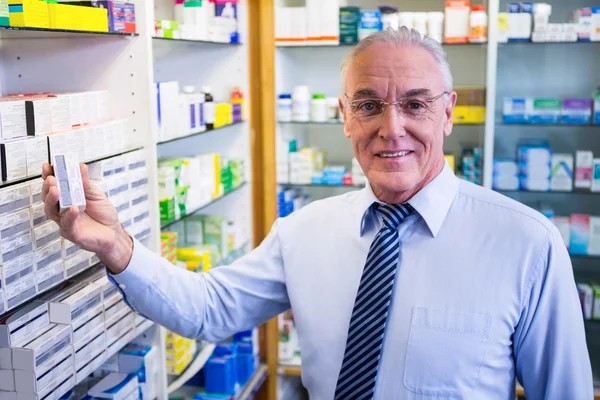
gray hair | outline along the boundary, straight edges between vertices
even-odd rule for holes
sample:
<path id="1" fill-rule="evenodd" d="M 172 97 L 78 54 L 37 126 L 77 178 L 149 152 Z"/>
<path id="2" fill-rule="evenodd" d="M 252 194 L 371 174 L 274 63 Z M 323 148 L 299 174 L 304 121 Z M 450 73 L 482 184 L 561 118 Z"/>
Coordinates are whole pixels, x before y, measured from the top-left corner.
<path id="1" fill-rule="evenodd" d="M 342 96 L 344 93 L 344 89 L 347 72 L 350 65 L 355 58 L 373 44 L 382 43 L 397 45 L 407 44 L 419 47 L 425 50 L 431 54 L 437 63 L 444 80 L 445 88 L 448 92 L 452 92 L 453 80 L 446 53 L 440 44 L 433 39 L 426 36 L 422 35 L 417 31 L 403 26 L 396 30 L 390 28 L 370 35 L 361 41 L 350 51 L 341 64 L 341 84 Z"/>

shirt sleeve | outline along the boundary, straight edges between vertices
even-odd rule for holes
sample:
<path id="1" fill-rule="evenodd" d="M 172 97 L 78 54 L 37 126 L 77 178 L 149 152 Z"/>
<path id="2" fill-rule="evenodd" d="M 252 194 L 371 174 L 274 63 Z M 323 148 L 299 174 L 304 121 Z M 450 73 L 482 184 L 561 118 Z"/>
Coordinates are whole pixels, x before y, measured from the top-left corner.
<path id="1" fill-rule="evenodd" d="M 202 339 L 213 342 L 225 339 L 237 332 L 252 328 L 261 324 L 290 308 L 284 277 L 284 270 L 276 223 L 272 230 L 259 247 L 229 266 L 217 267 L 206 273 L 194 273 L 174 266 L 136 241 L 131 261 L 127 268 L 117 276 L 109 274 L 109 278 L 122 293 L 126 302 L 134 311 L 174 332 L 186 337 Z"/>
<path id="2" fill-rule="evenodd" d="M 520 320 L 515 331 L 514 342 L 517 376 L 524 388 L 528 400 L 549 399 L 576 399 L 580 400 L 593 399 L 593 382 L 590 362 L 586 341 L 582 312 L 569 255 L 557 230 L 553 230 L 548 245 L 540 256 L 526 291 L 527 297 L 524 303 Z"/>

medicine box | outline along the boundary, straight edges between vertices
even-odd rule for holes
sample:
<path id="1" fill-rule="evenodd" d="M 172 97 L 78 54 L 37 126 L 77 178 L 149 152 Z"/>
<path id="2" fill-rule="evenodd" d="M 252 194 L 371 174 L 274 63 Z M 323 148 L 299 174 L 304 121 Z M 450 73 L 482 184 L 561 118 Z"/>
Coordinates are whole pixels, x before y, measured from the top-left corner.
<path id="1" fill-rule="evenodd" d="M 32 228 L 38 227 L 48 220 L 47 216 L 44 209 L 44 203 L 36 203 L 29 208 L 31 224 Z"/>
<path id="2" fill-rule="evenodd" d="M 102 367 L 106 359 L 106 352 L 102 352 L 97 356 L 81 368 L 76 371 L 76 384 L 80 384 L 85 380 L 95 371 Z"/>
<path id="3" fill-rule="evenodd" d="M 30 252 L 33 250 L 33 246 L 31 238 L 31 232 L 24 233 L 25 234 L 11 238 L 11 239 L 0 242 L 0 249 L 2 262 L 6 263 L 15 258 L 19 256 Z"/>
<path id="4" fill-rule="evenodd" d="M 104 330 L 95 337 L 75 351 L 75 366 L 76 370 L 80 370 L 82 368 L 92 360 L 106 350 L 106 336 Z"/>
<path id="5" fill-rule="evenodd" d="M 537 99 L 533 99 L 533 106 L 530 117 L 528 119 L 528 123 L 538 124 L 536 123 L 545 124 L 554 124 L 559 123 L 561 111 L 561 100 L 552 98 L 541 98 Z"/>
<path id="6" fill-rule="evenodd" d="M 589 237 L 588 250 L 587 252 L 589 255 L 598 256 L 600 255 L 600 217 L 596 216 L 591 216 L 590 218 L 589 233 Z"/>
<path id="7" fill-rule="evenodd" d="M 0 138 L 4 140 L 27 137 L 27 130 L 25 106 L 25 100 L 17 100 L 10 98 L 0 98 Z"/>
<path id="8" fill-rule="evenodd" d="M 48 143 L 46 137 L 32 137 L 24 140 L 25 143 L 27 162 L 26 170 L 27 176 L 31 176 L 40 175 L 42 171 L 42 165 L 49 161 Z"/>
<path id="9" fill-rule="evenodd" d="M 145 346 L 134 344 L 129 344 L 119 352 L 118 360 L 119 366 L 119 372 L 137 375 L 139 383 L 147 382 L 149 377 L 151 380 L 152 374 L 159 362 L 157 351 L 150 346 Z"/>
<path id="10" fill-rule="evenodd" d="M 579 99 L 573 98 L 566 98 L 568 99 L 563 99 L 561 113 L 561 123 L 566 124 L 587 124 L 591 123 L 592 107 L 592 100 L 583 98 Z"/>
<path id="11" fill-rule="evenodd" d="M 124 400 L 130 396 L 132 392 L 138 392 L 139 382 L 137 376 L 132 374 L 115 373 L 111 373 L 88 391 L 88 395 L 97 398 L 117 400 Z"/>
<path id="12" fill-rule="evenodd" d="M 12 308 L 35 296 L 36 292 L 33 256 L 31 252 L 20 256 L 8 262 L 4 263 L 3 270 L 3 285 L 7 302 L 8 308 Z"/>
<path id="13" fill-rule="evenodd" d="M 104 318 L 103 312 L 96 316 L 78 328 L 73 332 L 73 346 L 76 352 L 77 351 L 86 344 L 90 342 L 93 338 L 97 337 L 101 333 L 105 331 Z"/>
<path id="14" fill-rule="evenodd" d="M 44 245 L 39 247 L 34 251 L 34 255 L 36 266 L 36 270 L 39 271 L 61 259 L 62 255 L 62 251 L 61 240 L 58 238 Z"/>
<path id="15" fill-rule="evenodd" d="M 47 222 L 33 229 L 33 235 L 34 249 L 40 248 L 51 242 L 60 239 L 60 233 L 58 225 L 53 221 L 47 221 Z"/>
<path id="16" fill-rule="evenodd" d="M 587 255 L 590 235 L 590 216 L 585 214 L 573 214 L 571 217 L 571 234 L 569 250 L 572 255 Z"/>
<path id="17" fill-rule="evenodd" d="M 0 0 L 0 26 L 8 26 L 10 25 L 9 12 L 8 4 L 8 0 Z"/>
<path id="18" fill-rule="evenodd" d="M 594 292 L 592 288 L 589 284 L 583 283 L 578 283 L 577 287 L 582 308 L 583 314 L 584 319 L 588 320 L 592 319 L 592 315 L 594 299 Z"/>
<path id="19" fill-rule="evenodd" d="M 578 189 L 590 190 L 592 183 L 593 153 L 591 151 L 576 151 L 576 161 L 575 184 L 575 188 Z"/>
<path id="20" fill-rule="evenodd" d="M 552 155 L 552 167 L 551 186 L 551 190 L 556 191 L 573 191 L 573 170 L 574 162 L 572 154 L 560 154 L 556 153 Z"/>
<path id="21" fill-rule="evenodd" d="M 0 396 L 3 391 L 10 391 L 14 392 L 15 390 L 15 381 L 14 372 L 12 369 L 8 370 L 4 370 L 0 369 Z"/>
<path id="22" fill-rule="evenodd" d="M 80 247 L 74 243 L 68 240 L 69 239 L 62 238 L 62 256 L 65 260 L 66 259 L 70 257 L 74 254 L 80 250 Z"/>
<path id="23" fill-rule="evenodd" d="M 36 276 L 36 281 L 38 289 L 38 293 L 43 292 L 63 282 L 65 278 L 63 261 L 59 259 L 47 266 L 42 270 L 37 270 L 35 274 Z"/>
<path id="24" fill-rule="evenodd" d="M 0 188 L 0 215 L 13 212 L 27 207 L 31 204 L 29 190 L 29 183 L 24 183 L 4 188 Z"/>
<path id="25" fill-rule="evenodd" d="M 592 284 L 593 296 L 592 320 L 600 320 L 600 285 L 596 284 Z"/>
<path id="26" fill-rule="evenodd" d="M 359 39 L 361 40 L 365 38 L 371 34 L 378 32 L 382 30 L 381 13 L 379 10 L 361 10 L 360 13 Z"/>
<path id="27" fill-rule="evenodd" d="M 31 180 L 28 185 L 30 193 L 30 205 L 34 205 L 37 203 L 43 204 L 42 201 L 42 196 L 43 180 L 43 178 L 35 179 Z M 26 183 L 21 186 L 27 186 Z M 18 201 L 24 201 L 19 199 Z"/>
<path id="28" fill-rule="evenodd" d="M 0 320 L 0 347 L 20 347 L 44 333 L 52 327 L 49 321 L 48 308 L 47 304 L 43 302 L 33 302 L 24 306 Z M 1 360 L 0 365 L 4 365 Z"/>
<path id="29" fill-rule="evenodd" d="M 72 330 L 70 326 L 65 326 L 57 325 L 33 341 L 23 347 L 13 348 L 13 366 L 14 370 L 30 371 L 34 372 L 39 376 L 48 371 L 67 357 L 72 355 Z"/>
<path id="30" fill-rule="evenodd" d="M 52 132 L 52 112 L 53 103 L 57 100 L 50 97 L 41 97 L 39 98 L 33 98 L 25 101 L 26 122 L 27 132 L 28 136 L 41 136 L 49 134 Z"/>
<path id="31" fill-rule="evenodd" d="M 59 202 L 60 211 L 65 211 L 74 205 L 78 207 L 81 212 L 85 209 L 85 197 L 78 158 L 73 153 L 68 154 L 52 156 L 52 164 L 54 168 L 54 173 L 57 180 L 60 193 Z"/>
<path id="32" fill-rule="evenodd" d="M 123 300 L 121 300 L 109 308 L 105 309 L 105 324 L 107 328 L 110 327 L 120 320 L 125 316 L 131 312 L 131 310 Z"/>
<path id="33" fill-rule="evenodd" d="M 76 329 L 102 312 L 101 292 L 101 288 L 93 284 L 82 285 L 84 284 L 73 287 L 48 302 L 50 320 L 52 323 L 72 325 L 73 329 Z"/>
<path id="34" fill-rule="evenodd" d="M 592 192 L 600 192 L 600 158 L 594 158 L 593 161 L 592 182 L 592 186 L 591 188 Z"/>
<path id="35" fill-rule="evenodd" d="M 508 124 L 513 123 L 519 124 L 520 123 L 527 123 L 533 109 L 533 100 L 530 98 L 512 98 L 508 97 L 504 99 L 503 114 L 503 122 Z"/>
<path id="36" fill-rule="evenodd" d="M 21 140 L 7 140 L 0 144 L 2 176 L 2 181 L 9 182 L 22 179 L 27 177 L 27 154 L 25 141 Z"/>
<path id="37" fill-rule="evenodd" d="M 20 235 L 27 232 L 31 229 L 31 224 L 30 217 L 28 209 L 22 209 L 5 215 L 0 219 L 0 240 L 4 241 L 15 236 Z"/>
<path id="38" fill-rule="evenodd" d="M 33 393 L 17 392 L 17 400 L 58 400 L 62 398 L 66 393 L 74 387 L 75 383 L 75 376 L 70 376 L 64 381 L 55 389 L 42 398 L 37 394 Z"/>
<path id="39" fill-rule="evenodd" d="M 70 278 L 87 269 L 90 265 L 90 253 L 83 250 L 80 250 L 72 256 L 64 260 L 66 278 Z"/>
<path id="40" fill-rule="evenodd" d="M 120 320 L 115 323 L 111 326 L 107 326 L 106 335 L 107 345 L 109 348 L 122 339 L 126 336 L 130 335 L 133 331 L 133 312 L 130 311 Z"/>
<path id="41" fill-rule="evenodd" d="M 71 354 L 60 361 L 48 371 L 42 374 L 31 371 L 25 371 L 15 370 L 15 384 L 17 392 L 36 394 L 40 399 L 44 398 L 61 385 L 65 381 L 74 376 L 73 355 Z"/>
<path id="42" fill-rule="evenodd" d="M 594 124 L 600 124 L 600 87 L 594 94 Z"/>

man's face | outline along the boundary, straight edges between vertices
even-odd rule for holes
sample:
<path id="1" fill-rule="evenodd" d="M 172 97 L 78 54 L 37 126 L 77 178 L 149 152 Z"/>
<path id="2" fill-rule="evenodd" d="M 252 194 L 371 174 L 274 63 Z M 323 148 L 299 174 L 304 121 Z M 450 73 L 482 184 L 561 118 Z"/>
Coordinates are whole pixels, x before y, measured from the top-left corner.
<path id="1" fill-rule="evenodd" d="M 422 48 L 409 45 L 393 45 L 380 43 L 370 46 L 356 57 L 348 68 L 344 90 L 347 97 L 339 99 L 345 118 L 344 134 L 351 139 L 354 153 L 377 196 L 382 200 L 390 203 L 408 200 L 437 175 L 443 166 L 443 138 L 452 132 L 452 116 L 457 94 L 453 92 L 433 100 L 446 90 L 443 77 L 432 55 Z M 383 114 L 377 115 L 381 109 L 380 100 L 390 103 L 402 101 L 401 106 L 387 105 Z"/>

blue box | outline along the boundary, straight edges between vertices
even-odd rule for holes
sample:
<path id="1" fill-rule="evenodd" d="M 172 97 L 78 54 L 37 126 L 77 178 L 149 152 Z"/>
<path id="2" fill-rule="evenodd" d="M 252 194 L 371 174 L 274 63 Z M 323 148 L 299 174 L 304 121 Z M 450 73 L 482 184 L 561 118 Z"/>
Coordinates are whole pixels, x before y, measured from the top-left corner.
<path id="1" fill-rule="evenodd" d="M 240 385 L 243 385 L 250 379 L 254 372 L 256 367 L 255 357 L 251 354 L 237 354 L 237 375 Z"/>
<path id="2" fill-rule="evenodd" d="M 235 395 L 238 387 L 237 378 L 237 371 L 235 358 L 231 356 L 226 356 L 222 357 L 211 357 L 204 368 L 205 372 L 205 389 L 207 393 L 217 393 L 231 395 Z"/>
<path id="3" fill-rule="evenodd" d="M 381 12 L 378 10 L 361 10 L 360 14 L 359 41 L 365 38 L 371 34 L 381 31 L 382 29 Z"/>
<path id="4" fill-rule="evenodd" d="M 520 7 L 521 13 L 528 13 L 533 14 L 534 11 L 534 7 L 532 2 L 521 2 Z"/>
<path id="5" fill-rule="evenodd" d="M 508 12 L 511 13 L 520 13 L 521 11 L 521 4 L 517 2 L 513 2 L 508 4 Z"/>

